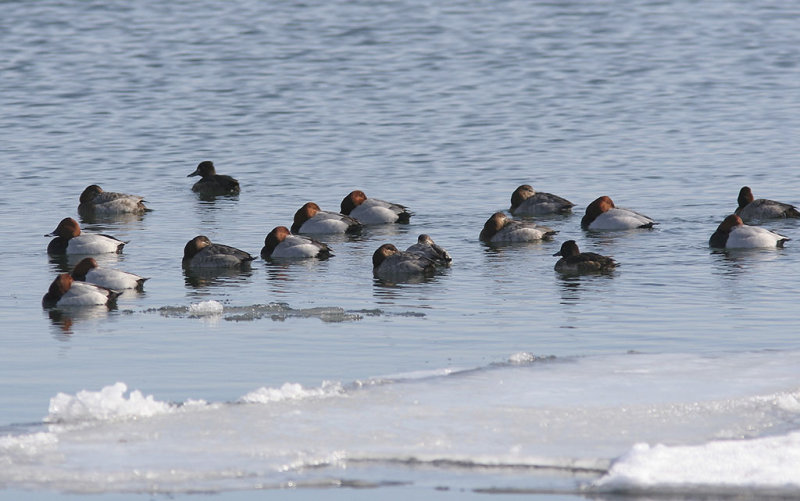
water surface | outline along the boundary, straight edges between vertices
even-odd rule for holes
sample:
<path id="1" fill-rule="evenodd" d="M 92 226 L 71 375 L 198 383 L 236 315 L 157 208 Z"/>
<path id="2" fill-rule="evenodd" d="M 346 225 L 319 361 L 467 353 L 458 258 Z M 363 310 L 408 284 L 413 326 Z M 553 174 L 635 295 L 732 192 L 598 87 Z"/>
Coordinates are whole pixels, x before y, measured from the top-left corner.
<path id="1" fill-rule="evenodd" d="M 105 496 L 141 497 L 141 493 L 185 494 L 200 485 L 229 499 L 288 485 L 371 485 L 379 491 L 327 490 L 325 495 L 447 497 L 508 490 L 537 493 L 542 500 L 606 495 L 598 479 L 634 492 L 724 494 L 726 480 L 702 469 L 707 484 L 697 492 L 689 478 L 646 486 L 643 477 L 667 470 L 654 459 L 623 483 L 609 467 L 630 451 L 632 468 L 640 463 L 634 444 L 713 447 L 717 440 L 783 437 L 777 451 L 797 451 L 797 316 L 800 225 L 796 220 L 764 223 L 793 239 L 785 249 L 722 253 L 708 249 L 708 236 L 735 207 L 739 187 L 749 184 L 756 195 L 798 204 L 800 109 L 800 11 L 785 2 L 487 2 L 293 2 L 276 4 L 239 0 L 220 5 L 207 2 L 5 2 L 1 24 L 0 153 L 6 174 L 0 193 L 0 233 L 6 248 L 0 269 L 7 285 L 0 297 L 3 327 L 0 421 L 4 495 L 61 496 L 62 492 L 99 490 Z M 328 261 L 286 264 L 256 260 L 249 272 L 209 277 L 187 276 L 179 265 L 184 243 L 199 233 L 257 255 L 268 231 L 311 200 L 332 211 L 352 189 L 406 205 L 415 213 L 409 225 L 370 228 L 357 238 L 326 237 L 336 255 Z M 95 182 L 107 190 L 142 194 L 153 211 L 140 218 L 81 221 L 83 229 L 129 240 L 122 255 L 102 256 L 100 263 L 150 277 L 143 293 L 125 292 L 115 308 L 50 313 L 39 303 L 53 277 L 75 263 L 47 257 L 45 237 L 63 217 L 77 217 L 78 195 Z M 508 209 L 511 192 L 525 182 L 576 202 L 574 215 L 540 221 L 559 231 L 553 242 L 489 248 L 476 238 L 484 221 L 495 211 Z M 454 257 L 454 266 L 421 283 L 386 284 L 372 277 L 370 255 L 383 242 L 406 248 L 427 232 Z M 578 227 L 585 205 L 603 194 L 660 222 L 653 231 L 589 234 Z M 612 275 L 564 278 L 553 273 L 554 253 L 567 238 L 622 263 Z M 192 193 L 186 175 L 206 158 L 242 183 L 241 195 L 204 200 Z M 50 407 L 60 393 L 79 401 L 82 390 L 98 397 L 99 409 L 133 408 L 130 414 L 109 416 L 91 405 L 58 430 L 51 429 L 63 416 Z M 246 395 L 292 390 L 343 388 L 335 396 L 241 403 Z M 774 492 L 768 456 L 752 453 L 764 470 L 745 485 L 759 496 Z M 131 395 L 136 389 L 167 408 L 150 417 Z M 595 387 L 596 368 L 632 376 L 610 381 L 611 388 Z M 38 444 L 27 460 L 14 451 L 27 440 Z M 199 305 L 207 300 L 222 304 L 222 313 L 207 314 Z M 267 491 L 306 499 L 318 490 Z M 528 431 L 556 421 L 567 427 L 533 434 Z M 280 449 L 252 437 L 259 432 L 285 445 Z M 129 448 L 130 436 L 144 437 L 135 455 Z M 393 381 L 360 390 L 359 381 Z M 104 394 L 121 381 L 130 392 Z M 168 473 L 176 464 L 187 476 L 175 479 Z M 578 474 L 564 465 L 592 463 Z M 412 414 L 407 428 L 392 420 Z M 297 424 L 292 415 L 316 416 Z M 644 361 L 629 373 L 630 360 Z"/>

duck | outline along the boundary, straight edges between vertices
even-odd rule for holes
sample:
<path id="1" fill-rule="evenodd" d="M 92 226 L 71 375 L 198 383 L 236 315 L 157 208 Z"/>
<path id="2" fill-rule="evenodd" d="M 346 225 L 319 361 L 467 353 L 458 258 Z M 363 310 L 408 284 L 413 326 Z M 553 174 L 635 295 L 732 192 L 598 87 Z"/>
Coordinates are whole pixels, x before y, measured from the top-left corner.
<path id="1" fill-rule="evenodd" d="M 80 196 L 80 203 L 78 207 L 79 214 L 86 215 L 100 214 L 104 215 L 125 214 L 135 214 L 140 215 L 150 210 L 145 206 L 143 197 L 136 195 L 104 191 L 99 185 L 93 184 L 85 188 Z"/>
<path id="2" fill-rule="evenodd" d="M 435 266 L 434 262 L 426 257 L 414 253 L 401 251 L 393 244 L 387 243 L 380 246 L 373 254 L 372 260 L 373 264 L 373 271 L 376 276 L 388 277 L 402 275 L 425 275 L 435 271 Z"/>
<path id="3" fill-rule="evenodd" d="M 652 228 L 656 224 L 653 219 L 629 209 L 617 208 L 611 198 L 607 196 L 601 196 L 593 201 L 587 208 L 581 222 L 581 228 L 591 230 L 626 230 L 639 228 L 644 229 Z"/>
<path id="4" fill-rule="evenodd" d="M 516 188 L 511 197 L 511 207 L 509 211 L 513 216 L 534 216 L 554 214 L 566 214 L 571 212 L 575 204 L 559 196 L 543 192 L 536 192 L 531 185 L 525 184 Z"/>
<path id="5" fill-rule="evenodd" d="M 362 224 L 354 218 L 343 214 L 326 211 L 322 211 L 318 204 L 312 202 L 308 202 L 295 212 L 291 233 L 295 234 L 302 233 L 320 234 L 329 233 L 359 233 L 362 229 Z"/>
<path id="6" fill-rule="evenodd" d="M 217 174 L 213 162 L 207 160 L 199 163 L 195 171 L 187 175 L 187 177 L 198 176 L 202 178 L 192 186 L 192 191 L 205 195 L 234 195 L 240 193 L 240 189 L 239 182 L 231 176 Z"/>
<path id="7" fill-rule="evenodd" d="M 743 221 L 752 220 L 770 219 L 791 218 L 800 218 L 800 213 L 794 205 L 766 199 L 754 199 L 751 187 L 745 186 L 741 188 L 738 197 L 738 208 L 735 210 L 735 214 L 741 217 Z"/>
<path id="8" fill-rule="evenodd" d="M 709 246 L 715 248 L 733 249 L 734 248 L 742 249 L 747 248 L 766 248 L 783 247 L 786 241 L 791 240 L 784 236 L 760 227 L 747 225 L 743 223 L 742 218 L 735 214 L 730 214 L 720 224 L 709 240 Z"/>
<path id="9" fill-rule="evenodd" d="M 405 206 L 377 199 L 367 197 L 363 191 L 359 190 L 354 190 L 347 195 L 342 201 L 340 205 L 341 213 L 353 217 L 363 224 L 368 225 L 391 223 L 409 223 L 411 214 Z"/>
<path id="10" fill-rule="evenodd" d="M 240 268 L 249 266 L 250 262 L 256 258 L 246 252 L 230 246 L 212 243 L 209 238 L 203 235 L 199 235 L 188 241 L 184 248 L 183 266 L 187 268 Z"/>
<path id="11" fill-rule="evenodd" d="M 451 266 L 452 259 L 447 251 L 435 243 L 429 235 L 425 234 L 421 234 L 418 238 L 417 242 L 406 249 L 406 252 L 419 255 L 432 261 L 435 265 L 447 267 Z"/>
<path id="12" fill-rule="evenodd" d="M 263 259 L 276 258 L 311 258 L 326 259 L 333 255 L 329 246 L 316 240 L 305 236 L 293 235 L 287 227 L 283 226 L 277 226 L 270 231 L 266 237 L 264 242 L 264 246 L 261 251 L 261 255 Z"/>
<path id="13" fill-rule="evenodd" d="M 509 218 L 502 212 L 496 212 L 487 220 L 479 236 L 481 241 L 490 243 L 511 242 L 529 242 L 543 240 L 548 240 L 558 232 L 550 228 L 532 223 L 513 220 Z"/>
<path id="14" fill-rule="evenodd" d="M 90 234 L 82 233 L 78 222 L 72 218 L 63 218 L 54 231 L 43 236 L 56 236 L 50 242 L 47 248 L 47 252 L 52 255 L 75 254 L 91 254 L 114 253 L 121 253 L 124 246 L 127 242 L 118 239 L 109 235 L 97 234 Z"/>
<path id="15" fill-rule="evenodd" d="M 149 279 L 132 273 L 108 268 L 100 268 L 96 260 L 91 257 L 86 257 L 76 264 L 71 273 L 72 278 L 77 281 L 90 283 L 114 290 L 134 289 L 141 290 L 145 281 Z"/>
<path id="16" fill-rule="evenodd" d="M 89 306 L 104 305 L 109 306 L 113 305 L 116 299 L 121 293 L 110 289 L 86 282 L 75 281 L 71 275 L 67 273 L 63 273 L 58 275 L 51 284 L 47 293 L 43 296 L 42 303 L 43 307 L 48 308 L 58 307 Z"/>
<path id="17" fill-rule="evenodd" d="M 612 270 L 618 265 L 613 258 L 590 252 L 580 252 L 578 245 L 574 240 L 569 240 L 562 243 L 560 250 L 552 255 L 561 257 L 554 266 L 555 271 L 567 274 L 575 274 L 599 272 L 607 272 Z"/>

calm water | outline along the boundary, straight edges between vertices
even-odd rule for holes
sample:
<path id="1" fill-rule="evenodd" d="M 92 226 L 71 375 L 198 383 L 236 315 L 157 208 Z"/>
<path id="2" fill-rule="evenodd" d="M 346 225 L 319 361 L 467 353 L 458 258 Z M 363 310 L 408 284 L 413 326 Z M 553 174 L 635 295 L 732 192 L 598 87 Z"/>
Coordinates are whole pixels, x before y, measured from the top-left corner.
<path id="1" fill-rule="evenodd" d="M 790 2 L 592 2 L 458 1 L 435 5 L 418 1 L 196 2 L 148 0 L 122 4 L 83 1 L 1 2 L 0 156 L 6 176 L 0 191 L 3 290 L 0 395 L 0 497 L 60 498 L 64 492 L 99 492 L 110 498 L 144 499 L 146 493 L 215 492 L 230 500 L 267 495 L 310 500 L 321 494 L 310 487 L 367 486 L 378 490 L 326 489 L 325 497 L 456 498 L 525 491 L 538 499 L 613 498 L 614 491 L 690 498 L 744 492 L 796 496 L 800 421 L 799 221 L 777 221 L 764 224 L 794 239 L 785 249 L 720 254 L 707 248 L 708 236 L 735 207 L 739 187 L 750 184 L 756 196 L 800 204 L 800 11 Z M 415 213 L 409 225 L 370 228 L 357 238 L 326 237 L 336 255 L 328 261 L 276 265 L 257 259 L 250 272 L 193 280 L 179 266 L 184 243 L 197 234 L 258 254 L 266 233 L 311 199 L 330 211 L 357 187 L 371 196 L 405 204 Z M 129 242 L 122 255 L 101 257 L 101 264 L 151 277 L 142 293 L 126 292 L 112 311 L 47 312 L 39 303 L 55 275 L 75 263 L 49 259 L 44 236 L 64 217 L 77 217 L 78 195 L 88 184 L 145 196 L 152 213 L 125 220 L 81 221 L 85 231 L 109 233 Z M 575 214 L 543 221 L 560 232 L 553 242 L 492 248 L 477 241 L 487 216 L 508 208 L 512 190 L 524 182 L 575 201 Z M 422 283 L 386 284 L 372 278 L 370 257 L 381 243 L 409 246 L 427 232 L 455 258 L 453 267 Z M 658 220 L 657 230 L 590 235 L 578 227 L 585 205 L 603 193 Z M 564 278 L 553 273 L 554 253 L 569 238 L 583 249 L 614 256 L 622 265 L 614 275 Z M 186 175 L 207 158 L 242 182 L 241 196 L 201 200 Z M 743 440 L 743 453 L 761 467 L 751 475 L 740 474 L 719 440 Z M 668 465 L 692 463 L 698 478 L 672 474 Z"/>

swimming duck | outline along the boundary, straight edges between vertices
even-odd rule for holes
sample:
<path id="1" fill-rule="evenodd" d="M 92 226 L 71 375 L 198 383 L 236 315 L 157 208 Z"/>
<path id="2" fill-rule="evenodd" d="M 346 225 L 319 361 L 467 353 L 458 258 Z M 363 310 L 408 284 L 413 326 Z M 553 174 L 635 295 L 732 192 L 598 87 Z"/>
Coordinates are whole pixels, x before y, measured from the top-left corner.
<path id="1" fill-rule="evenodd" d="M 577 244 L 574 240 L 568 240 L 563 243 L 559 251 L 553 254 L 553 256 L 562 256 L 556 263 L 554 267 L 555 271 L 567 274 L 574 274 L 611 271 L 615 268 L 617 264 L 614 259 L 596 253 L 588 252 L 581 253 Z"/>
<path id="2" fill-rule="evenodd" d="M 363 191 L 359 190 L 354 190 L 343 199 L 340 206 L 342 214 L 351 216 L 363 224 L 368 225 L 390 223 L 408 223 L 412 214 L 408 211 L 406 207 L 401 205 L 377 199 L 367 197 Z"/>
<path id="3" fill-rule="evenodd" d="M 308 237 L 297 235 L 292 235 L 286 226 L 278 226 L 271 230 L 265 239 L 264 246 L 261 251 L 261 255 L 263 259 L 274 258 L 314 258 L 325 259 L 333 255 L 330 248 L 325 244 L 317 241 Z"/>
<path id="4" fill-rule="evenodd" d="M 422 256 L 430 260 L 438 266 L 450 266 L 452 262 L 452 258 L 447 251 L 435 243 L 429 235 L 425 234 L 420 234 L 417 242 L 406 249 L 406 252 Z"/>
<path id="5" fill-rule="evenodd" d="M 113 253 L 121 253 L 123 246 L 127 243 L 113 237 L 101 234 L 90 234 L 82 233 L 79 225 L 77 221 L 71 218 L 63 218 L 54 231 L 43 236 L 53 236 L 57 237 L 50 241 L 47 250 L 49 254 L 59 255 L 68 254 L 90 254 Z"/>
<path id="6" fill-rule="evenodd" d="M 240 193 L 240 187 L 238 181 L 230 176 L 216 174 L 215 167 L 212 161 L 201 161 L 198 165 L 195 171 L 187 175 L 187 177 L 198 176 L 202 178 L 192 186 L 192 191 L 206 195 L 231 195 Z"/>
<path id="7" fill-rule="evenodd" d="M 100 268 L 96 260 L 90 257 L 86 257 L 76 265 L 71 273 L 72 278 L 77 281 L 87 282 L 114 290 L 131 289 L 141 290 L 145 281 L 149 279 L 132 273 L 108 268 Z"/>
<path id="8" fill-rule="evenodd" d="M 549 193 L 537 192 L 529 185 L 525 184 L 520 186 L 512 193 L 510 211 L 512 215 L 519 216 L 533 216 L 551 214 L 562 214 L 569 213 L 575 204 L 561 197 Z"/>
<path id="9" fill-rule="evenodd" d="M 617 208 L 609 196 L 601 196 L 587 206 L 585 214 L 582 219 L 581 224 L 581 228 L 592 230 L 624 230 L 640 228 L 651 228 L 656 224 L 653 219 L 628 209 Z"/>
<path id="10" fill-rule="evenodd" d="M 190 268 L 236 268 L 246 266 L 255 258 L 247 252 L 222 244 L 214 244 L 205 236 L 200 235 L 195 237 L 186 244 L 184 249 L 183 266 Z"/>
<path id="11" fill-rule="evenodd" d="M 322 211 L 316 203 L 312 202 L 308 202 L 296 211 L 291 229 L 292 234 L 305 233 L 314 233 L 318 234 L 329 233 L 356 233 L 362 230 L 362 224 L 354 218 L 343 214 L 326 211 Z"/>
<path id="12" fill-rule="evenodd" d="M 435 270 L 435 266 L 434 262 L 423 256 L 414 253 L 401 251 L 396 246 L 387 243 L 380 246 L 374 253 L 372 258 L 373 264 L 373 271 L 376 276 L 389 277 L 403 275 L 423 275 L 431 273 Z"/>
<path id="13" fill-rule="evenodd" d="M 529 222 L 516 221 L 509 218 L 502 212 L 496 212 L 485 223 L 479 237 L 481 241 L 494 243 L 505 242 L 528 242 L 551 239 L 553 235 L 558 232 L 550 228 Z"/>
<path id="14" fill-rule="evenodd" d="M 720 248 L 756 248 L 783 247 L 785 242 L 791 239 L 760 227 L 745 225 L 740 217 L 735 214 L 731 214 L 724 219 L 710 238 L 709 243 L 709 247 Z"/>
<path id="15" fill-rule="evenodd" d="M 744 220 L 754 220 L 784 218 L 800 218 L 800 213 L 794 205 L 789 204 L 766 199 L 755 199 L 749 186 L 745 186 L 741 188 L 738 197 L 738 207 L 734 213 Z"/>
<path id="16" fill-rule="evenodd" d="M 80 196 L 80 203 L 78 207 L 78 212 L 82 215 L 86 215 L 99 214 L 103 215 L 124 214 L 143 214 L 149 210 L 144 203 L 143 197 L 135 195 L 105 191 L 99 186 L 93 184 L 84 189 Z"/>
<path id="17" fill-rule="evenodd" d="M 44 296 L 42 300 L 42 304 L 44 308 L 59 307 L 103 305 L 112 305 L 116 299 L 121 293 L 107 288 L 88 283 L 75 281 L 69 274 L 65 273 L 57 276 L 50 286 L 48 291 Z"/>

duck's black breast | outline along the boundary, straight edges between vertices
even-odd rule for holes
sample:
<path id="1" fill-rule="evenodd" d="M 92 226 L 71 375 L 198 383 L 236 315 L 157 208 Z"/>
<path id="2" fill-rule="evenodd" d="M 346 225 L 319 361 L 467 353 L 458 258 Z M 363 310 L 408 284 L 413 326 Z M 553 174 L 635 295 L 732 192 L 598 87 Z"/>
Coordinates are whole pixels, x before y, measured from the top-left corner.
<path id="1" fill-rule="evenodd" d="M 61 255 L 67 253 L 67 249 L 69 242 L 69 240 L 63 237 L 57 237 L 52 239 L 48 245 L 47 250 L 48 254 Z"/>
<path id="2" fill-rule="evenodd" d="M 711 235 L 709 242 L 709 247 L 720 248 L 725 248 L 726 246 L 729 234 L 718 230 Z"/>

